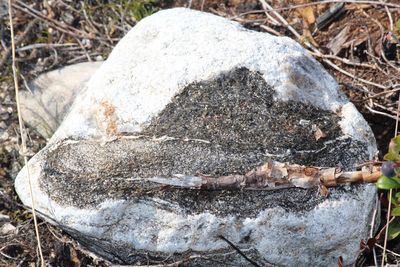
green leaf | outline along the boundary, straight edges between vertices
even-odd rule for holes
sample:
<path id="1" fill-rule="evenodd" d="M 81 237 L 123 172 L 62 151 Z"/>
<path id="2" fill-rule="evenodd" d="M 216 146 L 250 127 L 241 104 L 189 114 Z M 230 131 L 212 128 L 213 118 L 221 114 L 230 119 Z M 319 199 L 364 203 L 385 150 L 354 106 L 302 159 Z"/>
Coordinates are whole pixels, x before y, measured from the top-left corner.
<path id="1" fill-rule="evenodd" d="M 390 152 L 389 151 L 386 155 L 385 153 L 384 160 L 391 161 L 396 161 L 398 156 L 397 154 Z"/>
<path id="2" fill-rule="evenodd" d="M 393 180 L 400 184 L 400 178 L 398 177 L 388 177 L 388 178 Z"/>
<path id="3" fill-rule="evenodd" d="M 392 209 L 392 213 L 391 211 L 392 216 L 400 216 L 400 207 L 399 207 Z"/>
<path id="4" fill-rule="evenodd" d="M 396 24 L 396 26 L 399 33 L 400 31 L 400 19 L 399 19 Z"/>
<path id="5" fill-rule="evenodd" d="M 398 235 L 399 237 L 400 231 L 400 219 L 398 218 L 397 218 L 391 223 L 390 223 L 388 231 L 388 239 L 390 240 L 395 239 Z"/>
<path id="6" fill-rule="evenodd" d="M 400 134 L 392 139 L 389 145 L 389 150 L 388 152 L 384 157 L 385 160 L 399 161 L 400 159 Z"/>
<path id="7" fill-rule="evenodd" d="M 393 205 L 397 206 L 398 204 L 398 200 L 397 202 L 398 198 L 397 200 L 396 198 L 392 196 L 391 200 L 390 200 Z"/>
<path id="8" fill-rule="evenodd" d="M 378 180 L 376 184 L 378 188 L 383 189 L 391 189 L 400 188 L 400 183 L 394 179 L 386 177 L 387 176 L 381 176 Z"/>

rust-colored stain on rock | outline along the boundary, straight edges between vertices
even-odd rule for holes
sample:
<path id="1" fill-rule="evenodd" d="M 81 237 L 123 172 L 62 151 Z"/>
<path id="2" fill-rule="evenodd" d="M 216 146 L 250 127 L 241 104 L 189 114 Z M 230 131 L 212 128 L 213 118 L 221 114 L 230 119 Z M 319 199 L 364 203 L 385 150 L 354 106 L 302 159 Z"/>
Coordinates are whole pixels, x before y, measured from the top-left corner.
<path id="1" fill-rule="evenodd" d="M 117 117 L 115 112 L 116 110 L 115 106 L 108 102 L 108 101 L 104 101 L 100 103 L 103 109 L 103 114 L 106 125 L 106 133 L 109 135 L 117 135 Z"/>

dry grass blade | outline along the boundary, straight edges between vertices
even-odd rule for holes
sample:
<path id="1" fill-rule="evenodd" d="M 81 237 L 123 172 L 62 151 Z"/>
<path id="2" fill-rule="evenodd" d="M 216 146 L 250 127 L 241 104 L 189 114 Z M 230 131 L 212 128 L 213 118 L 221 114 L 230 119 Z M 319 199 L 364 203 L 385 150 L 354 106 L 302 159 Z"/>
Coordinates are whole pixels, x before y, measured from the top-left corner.
<path id="1" fill-rule="evenodd" d="M 44 258 L 42 252 L 39 232 L 36 213 L 35 210 L 35 201 L 31 181 L 28 162 L 26 152 L 26 134 L 24 130 L 19 100 L 19 90 L 17 74 L 16 63 L 16 51 L 14 37 L 13 21 L 12 10 L 12 4 L 11 0 L 8 0 L 8 11 L 10 27 L 11 41 L 12 66 L 13 75 L 15 92 L 15 94 L 17 107 L 18 119 L 22 143 L 21 148 L 22 152 L 20 151 L 23 156 L 28 176 L 31 197 L 32 207 L 32 211 L 37 241 L 38 246 L 38 250 L 40 258 L 41 266 L 45 266 Z"/>

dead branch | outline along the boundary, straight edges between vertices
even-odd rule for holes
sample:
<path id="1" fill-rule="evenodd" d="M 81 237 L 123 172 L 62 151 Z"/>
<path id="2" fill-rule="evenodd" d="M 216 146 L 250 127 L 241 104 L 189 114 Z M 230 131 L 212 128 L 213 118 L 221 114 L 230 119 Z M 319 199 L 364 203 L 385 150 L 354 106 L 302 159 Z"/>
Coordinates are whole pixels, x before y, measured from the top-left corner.
<path id="1" fill-rule="evenodd" d="M 330 59 L 337 60 L 347 65 L 361 67 L 373 69 L 377 69 L 376 65 L 372 65 L 367 63 L 361 63 L 353 62 L 348 59 L 339 57 L 334 55 L 328 55 L 320 53 L 310 52 L 313 56 L 321 58 L 325 58 Z"/>
<path id="2" fill-rule="evenodd" d="M 270 27 L 266 25 L 260 25 L 259 27 L 263 29 L 268 32 L 277 36 L 282 36 L 281 34 Z"/>
<path id="3" fill-rule="evenodd" d="M 271 189 L 295 187 L 304 188 L 310 188 L 322 186 L 329 187 L 334 187 L 339 184 L 360 183 L 374 183 L 381 175 L 380 168 L 375 166 L 371 167 L 365 166 L 359 171 L 355 171 L 345 172 L 338 168 L 333 168 L 311 167 L 274 161 L 270 161 L 243 175 L 239 174 L 235 174 L 223 176 L 210 176 L 201 174 L 196 176 L 175 175 L 169 178 L 160 177 L 148 178 L 149 181 L 165 185 L 184 188 L 216 190 L 233 189 Z"/>
<path id="4" fill-rule="evenodd" d="M 275 25 L 276 26 L 281 26 L 281 23 L 279 22 L 267 12 L 266 11 L 264 12 L 268 19 L 270 20 L 271 24 Z M 265 0 L 259 0 L 259 1 L 261 4 L 264 10 L 267 10 L 267 4 Z"/>
<path id="5" fill-rule="evenodd" d="M 365 106 L 371 113 L 380 115 L 396 120 L 396 117 L 384 112 L 378 111 L 369 107 L 370 106 L 366 105 Z"/>
<path id="6" fill-rule="evenodd" d="M 355 100 L 352 102 L 365 102 L 367 100 L 376 98 L 381 97 L 385 97 L 394 93 L 400 91 L 400 87 L 396 87 L 396 88 L 391 90 L 385 91 L 378 93 L 375 94 L 371 96 L 365 97 L 365 99 L 359 100 Z M 370 93 L 369 91 L 368 93 Z"/>

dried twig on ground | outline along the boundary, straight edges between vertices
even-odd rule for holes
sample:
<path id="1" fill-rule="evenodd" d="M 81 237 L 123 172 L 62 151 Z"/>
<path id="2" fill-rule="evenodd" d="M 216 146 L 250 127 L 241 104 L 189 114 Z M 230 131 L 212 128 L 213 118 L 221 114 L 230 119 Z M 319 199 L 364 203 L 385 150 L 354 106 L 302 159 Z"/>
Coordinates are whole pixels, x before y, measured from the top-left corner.
<path id="1" fill-rule="evenodd" d="M 105 41 L 109 41 L 109 39 L 102 37 L 97 36 L 93 33 L 88 33 L 84 31 L 80 30 L 68 25 L 62 23 L 56 20 L 50 18 L 42 14 L 38 11 L 26 4 L 19 0 L 16 0 L 16 3 L 13 3 L 12 6 L 14 8 L 30 15 L 41 20 L 45 21 L 49 23 L 58 30 L 71 36 L 77 38 L 85 38 L 94 40 Z M 117 41 L 120 39 L 111 39 L 111 41 Z"/>
<path id="2" fill-rule="evenodd" d="M 279 26 L 282 24 L 279 22 L 273 17 L 269 14 L 270 13 L 266 11 L 264 12 L 267 17 L 273 25 Z M 268 6 L 267 2 L 264 0 L 259 0 L 259 1 L 261 4 L 264 10 L 268 10 L 267 6 Z"/>
<path id="3" fill-rule="evenodd" d="M 31 21 L 25 29 L 23 33 L 14 41 L 16 47 L 22 43 L 35 25 L 38 21 L 38 19 L 35 19 Z M 12 51 L 11 47 L 10 47 L 3 52 L 0 61 L 0 69 L 5 64 L 10 56 Z"/>

